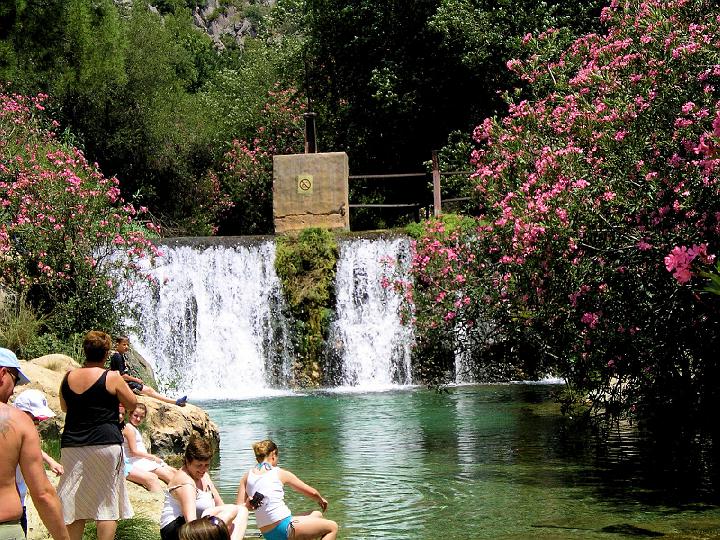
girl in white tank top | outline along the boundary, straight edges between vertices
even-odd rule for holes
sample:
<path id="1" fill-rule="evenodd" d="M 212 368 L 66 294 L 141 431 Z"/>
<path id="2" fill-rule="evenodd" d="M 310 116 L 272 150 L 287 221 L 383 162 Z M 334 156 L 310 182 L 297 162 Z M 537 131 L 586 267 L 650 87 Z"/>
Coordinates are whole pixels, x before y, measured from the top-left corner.
<path id="1" fill-rule="evenodd" d="M 278 467 L 278 452 L 276 444 L 269 439 L 254 444 L 253 448 L 258 464 L 246 473 L 241 480 L 236 503 L 253 509 L 256 514 L 257 525 L 266 540 L 308 540 L 318 538 L 325 540 L 336 540 L 338 527 L 335 522 L 324 518 L 322 513 L 318 511 L 292 515 L 284 500 L 284 484 L 288 485 L 294 490 L 318 502 L 324 512 L 329 504 L 316 489 L 305 483 L 290 471 Z"/>

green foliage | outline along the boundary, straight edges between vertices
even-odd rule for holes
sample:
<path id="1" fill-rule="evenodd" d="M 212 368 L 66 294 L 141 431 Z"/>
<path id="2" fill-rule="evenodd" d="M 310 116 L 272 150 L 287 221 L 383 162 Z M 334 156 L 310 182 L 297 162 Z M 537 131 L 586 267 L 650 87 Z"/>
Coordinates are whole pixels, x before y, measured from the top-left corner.
<path id="1" fill-rule="evenodd" d="M 32 358 L 31 346 L 38 338 L 43 326 L 42 318 L 38 317 L 34 309 L 26 303 L 25 298 L 12 293 L 0 291 L 0 346 L 13 350 L 21 358 Z"/>
<path id="2" fill-rule="evenodd" d="M 61 338 L 54 333 L 46 331 L 32 339 L 23 350 L 25 358 L 37 358 L 49 354 L 63 354 L 75 359 L 83 358 L 84 355 L 82 345 L 84 334 L 80 333 L 65 335 Z M 53 328 L 49 323 L 46 328 Z"/>
<path id="3" fill-rule="evenodd" d="M 338 246 L 332 233 L 325 229 L 311 228 L 302 230 L 297 237 L 289 236 L 278 237 L 276 252 L 275 267 L 291 312 L 296 322 L 295 336 L 296 348 L 299 357 L 295 370 L 295 382 L 302 386 L 321 384 L 321 362 L 323 347 L 331 320 L 334 303 L 334 292 L 333 287 L 338 254 Z"/>
<path id="4" fill-rule="evenodd" d="M 303 51 L 309 67 L 308 94 L 319 114 L 323 146 L 348 152 L 354 172 L 407 172 L 414 170 L 429 158 L 432 150 L 440 147 L 448 133 L 455 130 L 467 131 L 470 126 L 504 107 L 497 92 L 511 88 L 518 81 L 504 65 L 517 52 L 521 38 L 527 33 L 542 30 L 549 26 L 569 28 L 568 35 L 573 36 L 597 23 L 593 13 L 603 3 L 597 0 L 567 3 L 563 2 L 460 0 L 426 0 L 414 2 L 411 11 L 403 1 L 362 0 L 350 3 L 339 0 L 312 0 L 307 3 L 308 37 Z"/>
<path id="5" fill-rule="evenodd" d="M 152 223 L 133 222 L 139 212 L 120 198 L 116 179 L 107 178 L 88 162 L 82 152 L 57 139 L 42 115 L 44 96 L 33 98 L 0 94 L 0 138 L 5 142 L 0 148 L 0 253 L 3 269 L 0 286 L 22 300 L 14 313 L 28 322 L 27 339 L 21 345 L 31 349 L 32 334 L 42 325 L 63 340 L 93 328 L 115 329 L 126 312 L 112 303 L 118 296 L 118 283 L 139 278 L 136 260 L 156 252 L 143 231 L 153 227 Z M 21 307 L 26 303 L 35 315 L 24 316 Z"/>
<path id="6" fill-rule="evenodd" d="M 703 271 L 699 272 L 699 275 L 709 280 L 702 290 L 716 295 L 720 295 L 720 260 L 716 264 L 714 271 L 707 272 Z"/>

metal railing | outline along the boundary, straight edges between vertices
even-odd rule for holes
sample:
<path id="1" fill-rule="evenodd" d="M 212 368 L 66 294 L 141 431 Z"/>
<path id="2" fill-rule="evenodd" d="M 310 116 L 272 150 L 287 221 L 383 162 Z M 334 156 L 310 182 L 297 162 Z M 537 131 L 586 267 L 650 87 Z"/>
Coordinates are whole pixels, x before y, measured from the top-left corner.
<path id="1" fill-rule="evenodd" d="M 443 176 L 470 175 L 474 171 L 440 171 L 437 151 L 433 151 L 432 156 L 432 171 L 429 173 L 425 172 L 409 173 L 377 174 L 351 175 L 348 177 L 350 181 L 357 180 L 397 180 L 417 178 L 422 179 L 427 181 L 429 176 L 432 178 L 433 189 L 432 212 L 435 217 L 439 216 L 442 212 L 442 208 L 443 202 L 448 203 L 462 202 L 470 200 L 470 197 L 466 197 L 442 198 L 441 180 Z M 370 203 L 366 204 L 358 203 L 350 203 L 348 208 L 414 208 L 416 217 L 419 220 L 422 207 L 430 206 L 427 202 L 413 201 L 402 203 Z"/>

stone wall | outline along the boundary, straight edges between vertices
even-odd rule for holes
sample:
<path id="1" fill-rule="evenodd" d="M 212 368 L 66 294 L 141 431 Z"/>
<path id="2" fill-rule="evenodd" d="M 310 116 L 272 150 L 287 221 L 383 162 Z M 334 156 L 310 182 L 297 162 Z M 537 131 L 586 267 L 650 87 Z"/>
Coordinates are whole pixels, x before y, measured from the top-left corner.
<path id="1" fill-rule="evenodd" d="M 347 154 L 343 152 L 331 152 L 285 155 L 277 155 L 273 157 L 273 214 L 276 233 L 303 229 L 312 227 L 349 230 L 348 185 L 349 166 Z"/>

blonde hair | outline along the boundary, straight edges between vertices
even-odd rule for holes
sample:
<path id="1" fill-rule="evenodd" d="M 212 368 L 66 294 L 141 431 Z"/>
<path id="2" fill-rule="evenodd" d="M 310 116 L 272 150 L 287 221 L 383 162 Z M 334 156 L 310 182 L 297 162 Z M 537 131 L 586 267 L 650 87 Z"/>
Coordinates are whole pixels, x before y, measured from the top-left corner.
<path id="1" fill-rule="evenodd" d="M 179 530 L 179 540 L 229 540 L 230 537 L 228 529 L 223 520 L 214 516 L 208 516 L 183 524 Z"/>
<path id="2" fill-rule="evenodd" d="M 148 412 L 147 407 L 144 403 L 138 402 L 135 409 L 136 411 L 139 410 L 143 411 L 147 417 Z"/>
<path id="3" fill-rule="evenodd" d="M 260 441 L 253 444 L 252 446 L 256 459 L 260 463 L 268 456 L 273 452 L 278 450 L 277 445 L 271 440 L 267 439 L 267 440 Z"/>

